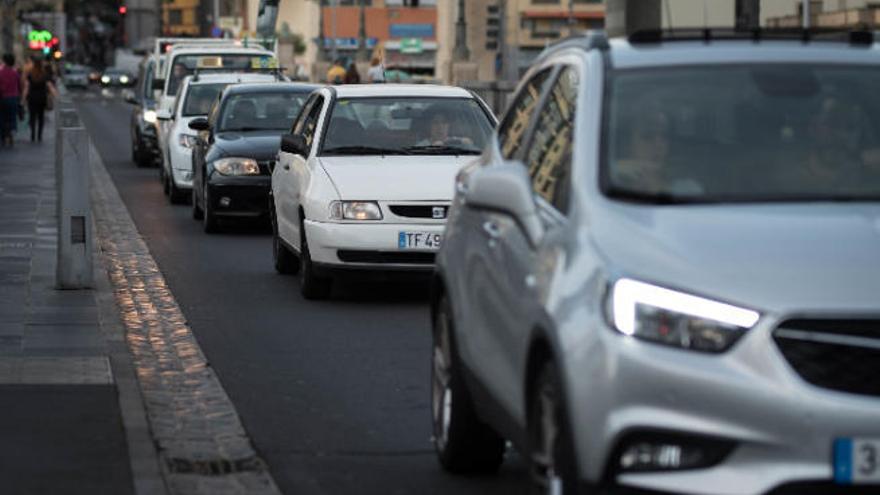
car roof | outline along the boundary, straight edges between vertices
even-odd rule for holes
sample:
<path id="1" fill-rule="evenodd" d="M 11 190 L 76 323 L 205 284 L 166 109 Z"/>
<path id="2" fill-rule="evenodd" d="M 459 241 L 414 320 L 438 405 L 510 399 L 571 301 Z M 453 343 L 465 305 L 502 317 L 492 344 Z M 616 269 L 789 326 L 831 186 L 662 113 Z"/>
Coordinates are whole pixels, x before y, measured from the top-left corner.
<path id="1" fill-rule="evenodd" d="M 263 48 L 255 47 L 245 47 L 230 45 L 231 46 L 213 47 L 190 47 L 174 49 L 166 54 L 166 56 L 191 55 L 239 54 L 252 55 L 270 55 L 274 56 L 274 53 Z"/>
<path id="2" fill-rule="evenodd" d="M 269 82 L 276 81 L 276 77 L 272 74 L 262 73 L 239 73 L 213 72 L 211 73 L 203 73 L 198 75 L 198 79 L 193 75 L 189 75 L 185 77 L 185 83 L 192 85 L 226 83 L 235 84 L 239 83 L 260 82 Z"/>
<path id="3" fill-rule="evenodd" d="M 355 84 L 353 85 L 340 85 L 331 87 L 339 98 L 380 97 L 446 97 L 470 98 L 474 96 L 467 90 L 459 87 L 423 84 Z"/>
<path id="4" fill-rule="evenodd" d="M 840 42 L 818 41 L 773 40 L 759 41 L 744 40 L 682 41 L 666 41 L 654 43 L 634 43 L 626 39 L 610 39 L 610 57 L 612 68 L 620 69 L 645 68 L 663 66 L 710 64 L 773 63 L 862 64 L 880 65 L 879 51 L 876 43 L 861 45 Z"/>
<path id="5" fill-rule="evenodd" d="M 226 90 L 226 94 L 236 94 L 281 91 L 309 93 L 324 86 L 316 84 L 308 84 L 293 82 L 245 82 L 231 86 Z"/>

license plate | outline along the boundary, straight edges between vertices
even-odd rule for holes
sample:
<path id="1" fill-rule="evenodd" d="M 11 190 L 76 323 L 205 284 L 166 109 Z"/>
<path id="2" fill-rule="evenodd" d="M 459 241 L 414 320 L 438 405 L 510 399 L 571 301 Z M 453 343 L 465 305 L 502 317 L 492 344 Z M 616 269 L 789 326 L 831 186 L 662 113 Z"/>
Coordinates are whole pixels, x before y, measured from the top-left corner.
<path id="1" fill-rule="evenodd" d="M 834 441 L 834 465 L 835 481 L 839 484 L 880 484 L 880 438 L 841 438 Z"/>
<path id="2" fill-rule="evenodd" d="M 408 232 L 400 231 L 398 237 L 398 249 L 407 249 L 437 250 L 442 243 L 443 237 L 442 233 L 413 232 Z"/>

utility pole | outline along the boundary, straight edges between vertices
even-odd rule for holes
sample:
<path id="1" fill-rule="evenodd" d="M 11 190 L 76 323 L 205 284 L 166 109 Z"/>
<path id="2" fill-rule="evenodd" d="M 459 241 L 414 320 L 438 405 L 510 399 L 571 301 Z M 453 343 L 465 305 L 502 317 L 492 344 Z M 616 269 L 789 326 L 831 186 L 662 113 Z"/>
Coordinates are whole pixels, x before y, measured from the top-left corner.
<path id="1" fill-rule="evenodd" d="M 740 30 L 748 30 L 760 28 L 760 0 L 736 0 L 735 9 L 736 28 Z"/>
<path id="2" fill-rule="evenodd" d="M 358 38 L 359 42 L 358 47 L 358 58 L 362 61 L 368 61 L 369 57 L 367 48 L 365 7 L 365 0 L 359 0 L 359 31 Z"/>
<path id="3" fill-rule="evenodd" d="M 508 81 L 516 81 L 519 77 L 515 51 L 512 49 L 517 42 L 511 43 L 508 37 L 509 26 L 508 25 L 508 0 L 499 0 L 499 40 L 502 63 L 501 79 Z"/>
<path id="4" fill-rule="evenodd" d="M 804 30 L 810 29 L 811 20 L 810 17 L 810 0 L 802 0 L 803 27 Z"/>
<path id="5" fill-rule="evenodd" d="M 338 59 L 337 26 L 337 20 L 338 0 L 331 0 L 332 4 L 331 31 L 331 37 L 332 35 L 331 43 L 332 45 L 331 50 L 332 56 L 332 60 L 334 63 Z"/>
<path id="6" fill-rule="evenodd" d="M 465 6 L 465 0 L 457 0 L 458 8 L 457 19 L 455 26 L 455 41 L 453 57 L 456 62 L 464 62 L 470 59 L 470 53 L 467 44 L 467 30 Z"/>

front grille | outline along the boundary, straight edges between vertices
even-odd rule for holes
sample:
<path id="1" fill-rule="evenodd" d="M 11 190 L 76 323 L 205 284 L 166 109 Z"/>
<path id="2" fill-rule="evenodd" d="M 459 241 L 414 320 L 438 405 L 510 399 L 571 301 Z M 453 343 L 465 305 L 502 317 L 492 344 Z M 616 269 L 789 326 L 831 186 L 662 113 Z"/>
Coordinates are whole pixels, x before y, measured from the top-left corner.
<path id="1" fill-rule="evenodd" d="M 448 211 L 448 206 L 442 205 L 390 205 L 389 208 L 393 214 L 400 217 L 438 219 L 445 219 Z M 442 216 L 435 216 L 435 210 L 440 214 Z"/>
<path id="2" fill-rule="evenodd" d="M 804 380 L 819 387 L 860 395 L 880 396 L 880 380 L 875 379 L 880 371 L 880 319 L 830 320 L 816 320 L 800 319 L 786 321 L 773 332 L 774 340 L 787 361 Z"/>
<path id="3" fill-rule="evenodd" d="M 337 254 L 340 260 L 344 262 L 357 263 L 394 264 L 417 264 L 430 265 L 435 262 L 435 253 L 415 252 L 394 252 L 374 251 L 352 250 L 338 250 Z"/>

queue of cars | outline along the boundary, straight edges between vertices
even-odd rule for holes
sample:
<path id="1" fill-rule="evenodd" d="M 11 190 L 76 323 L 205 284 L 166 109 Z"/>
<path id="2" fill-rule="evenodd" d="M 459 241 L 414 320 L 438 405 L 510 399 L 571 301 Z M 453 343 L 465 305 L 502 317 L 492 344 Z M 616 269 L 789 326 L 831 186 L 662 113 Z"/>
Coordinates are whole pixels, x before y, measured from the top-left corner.
<path id="1" fill-rule="evenodd" d="M 678 29 L 609 40 L 602 32 L 567 39 L 547 49 L 526 73 L 499 125 L 482 100 L 461 88 L 414 85 L 313 86 L 283 82 L 229 84 L 206 112 L 179 127 L 163 142 L 192 142 L 193 216 L 214 232 L 222 216 L 269 216 L 274 266 L 279 273 L 299 273 L 305 298 L 328 298 L 337 273 L 354 270 L 411 270 L 432 273 L 431 413 L 434 445 L 440 465 L 451 473 L 494 473 L 505 459 L 508 441 L 524 455 L 537 493 L 835 494 L 876 492 L 880 480 L 880 390 L 874 377 L 880 355 L 880 109 L 873 95 L 880 69 L 873 33 L 774 33 Z M 180 110 L 199 83 L 192 74 L 182 82 L 175 119 L 190 118 Z"/>

